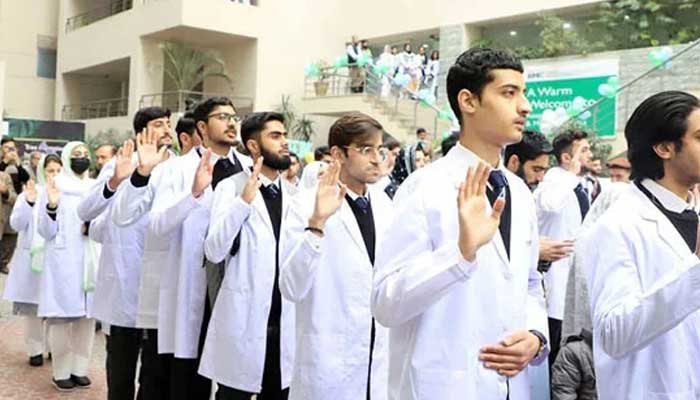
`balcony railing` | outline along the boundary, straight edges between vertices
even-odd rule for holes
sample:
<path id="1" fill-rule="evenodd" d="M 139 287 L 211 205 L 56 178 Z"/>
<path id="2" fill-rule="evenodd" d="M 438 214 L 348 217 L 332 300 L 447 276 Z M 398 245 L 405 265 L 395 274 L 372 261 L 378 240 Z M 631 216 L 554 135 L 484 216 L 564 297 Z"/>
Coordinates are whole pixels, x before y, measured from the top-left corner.
<path id="1" fill-rule="evenodd" d="M 207 98 L 218 96 L 223 96 L 228 97 L 232 100 L 238 114 L 244 115 L 253 111 L 253 99 L 249 97 L 245 97 L 231 96 L 226 94 L 189 91 L 170 91 L 159 93 L 142 95 L 139 105 L 140 108 L 152 106 L 158 106 L 169 109 L 174 112 L 182 113 L 193 110 L 199 102 Z"/>
<path id="2" fill-rule="evenodd" d="M 127 116 L 128 114 L 128 98 L 117 98 L 115 99 L 108 99 L 78 104 L 68 105 L 63 106 L 62 113 L 62 120 L 77 120 L 101 118 Z"/>
<path id="3" fill-rule="evenodd" d="M 86 12 L 66 19 L 66 24 L 65 28 L 66 32 L 70 32 L 74 30 L 88 25 L 111 16 L 131 9 L 133 5 L 133 0 L 111 0 L 106 4 Z"/>

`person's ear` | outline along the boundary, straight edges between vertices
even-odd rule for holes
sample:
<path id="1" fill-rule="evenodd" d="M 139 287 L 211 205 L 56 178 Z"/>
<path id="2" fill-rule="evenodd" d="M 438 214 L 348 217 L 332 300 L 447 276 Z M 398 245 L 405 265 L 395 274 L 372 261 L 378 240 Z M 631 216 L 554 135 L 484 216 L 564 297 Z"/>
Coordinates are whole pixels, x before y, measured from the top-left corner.
<path id="1" fill-rule="evenodd" d="M 514 173 L 519 169 L 520 165 L 520 161 L 518 156 L 514 154 L 507 160 L 506 168 L 509 170 Z"/>
<path id="2" fill-rule="evenodd" d="M 334 160 L 337 160 L 341 162 L 345 159 L 346 155 L 344 149 L 338 146 L 332 146 L 330 150 L 331 155 Z"/>
<path id="3" fill-rule="evenodd" d="M 245 144 L 245 146 L 248 151 L 251 155 L 257 155 L 261 154 L 260 149 L 260 147 L 257 141 L 251 138 L 251 139 L 247 140 Z"/>
<path id="4" fill-rule="evenodd" d="M 671 142 L 662 142 L 654 145 L 653 147 L 654 151 L 657 155 L 657 156 L 663 160 L 667 160 L 671 159 L 676 152 L 675 144 Z"/>
<path id="5" fill-rule="evenodd" d="M 479 99 L 475 94 L 470 91 L 466 89 L 462 89 L 458 94 L 457 98 L 460 111 L 463 114 L 467 114 L 471 115 L 475 112 L 479 104 Z"/>

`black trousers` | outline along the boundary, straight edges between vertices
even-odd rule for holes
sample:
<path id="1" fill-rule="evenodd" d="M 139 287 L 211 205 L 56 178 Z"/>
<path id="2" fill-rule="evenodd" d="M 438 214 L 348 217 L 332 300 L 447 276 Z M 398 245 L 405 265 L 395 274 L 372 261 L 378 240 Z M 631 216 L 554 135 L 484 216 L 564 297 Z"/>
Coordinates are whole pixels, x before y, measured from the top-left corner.
<path id="1" fill-rule="evenodd" d="M 282 389 L 281 384 L 280 349 L 280 332 L 278 327 L 268 327 L 267 341 L 264 368 L 262 383 L 262 391 L 257 396 L 257 400 L 287 400 L 289 393 L 289 388 Z M 246 392 L 219 384 L 216 396 L 216 400 L 249 400 L 255 393 Z"/>
<path id="2" fill-rule="evenodd" d="M 549 343 L 550 351 L 548 360 L 549 362 L 550 372 L 551 374 L 551 368 L 555 360 L 560 349 L 561 341 L 562 320 L 548 318 L 549 333 L 550 339 Z"/>
<path id="3" fill-rule="evenodd" d="M 158 354 L 157 330 L 153 329 L 145 329 L 143 339 L 141 353 L 141 367 L 139 377 L 139 387 L 138 400 L 169 400 L 171 360 L 167 356 Z"/>
<path id="4" fill-rule="evenodd" d="M 133 400 L 135 392 L 136 368 L 143 335 L 142 329 L 116 326 L 112 325 L 110 328 L 110 334 L 106 336 L 106 366 L 108 393 L 108 400 Z"/>
<path id="5" fill-rule="evenodd" d="M 171 393 L 170 399 L 175 400 L 209 400 L 211 393 L 212 381 L 198 374 L 201 357 L 207 330 L 211 314 L 210 305 L 208 298 L 206 298 L 204 308 L 204 315 L 201 327 L 198 346 L 198 357 L 195 359 L 188 359 L 176 358 L 172 355 L 168 355 L 171 359 L 170 393 Z"/>
<path id="6" fill-rule="evenodd" d="M 7 267 L 14 253 L 16 247 L 18 235 L 15 233 L 4 233 L 0 242 L 0 268 Z"/>

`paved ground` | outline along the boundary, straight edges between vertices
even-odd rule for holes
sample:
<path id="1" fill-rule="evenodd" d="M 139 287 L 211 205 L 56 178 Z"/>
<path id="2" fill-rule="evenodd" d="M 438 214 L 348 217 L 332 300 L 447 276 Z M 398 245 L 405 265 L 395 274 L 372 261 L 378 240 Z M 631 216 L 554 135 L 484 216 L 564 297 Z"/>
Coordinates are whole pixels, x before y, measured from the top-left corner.
<path id="1" fill-rule="evenodd" d="M 51 400 L 55 399 L 98 400 L 106 399 L 104 335 L 100 332 L 96 335 L 93 351 L 92 361 L 89 376 L 93 383 L 90 388 L 66 393 L 59 393 L 51 383 L 51 364 L 47 359 L 42 367 L 30 367 L 24 350 L 23 325 L 20 317 L 13 316 L 11 312 L 11 303 L 3 300 L 0 303 L 0 399 L 30 400 L 34 399 Z M 0 293 L 4 292 L 4 286 L 7 275 L 0 274 Z"/>

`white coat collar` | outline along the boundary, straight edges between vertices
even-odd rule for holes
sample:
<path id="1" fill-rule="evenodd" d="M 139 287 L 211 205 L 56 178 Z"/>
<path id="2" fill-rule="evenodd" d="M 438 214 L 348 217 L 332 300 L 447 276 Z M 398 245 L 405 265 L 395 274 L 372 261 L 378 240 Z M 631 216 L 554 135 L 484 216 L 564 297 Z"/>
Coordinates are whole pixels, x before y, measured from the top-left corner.
<path id="1" fill-rule="evenodd" d="M 680 213 L 688 209 L 693 210 L 693 205 L 695 202 L 692 193 L 688 192 L 688 201 L 680 198 L 675 194 L 656 182 L 650 179 L 645 179 L 640 183 L 647 189 L 657 198 L 663 207 L 672 212 Z"/>

